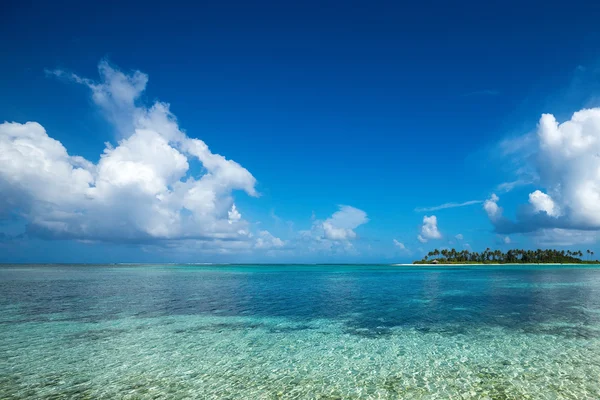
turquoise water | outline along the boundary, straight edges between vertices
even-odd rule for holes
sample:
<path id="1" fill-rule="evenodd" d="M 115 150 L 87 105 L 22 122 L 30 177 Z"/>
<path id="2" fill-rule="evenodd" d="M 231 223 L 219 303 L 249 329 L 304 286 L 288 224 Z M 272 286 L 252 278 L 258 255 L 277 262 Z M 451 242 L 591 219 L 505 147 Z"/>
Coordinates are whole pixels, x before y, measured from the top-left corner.
<path id="1" fill-rule="evenodd" d="M 600 267 L 530 266 L 436 267 L 348 266 L 62 266 L 56 265 L 14 266 L 0 266 L 0 399 L 82 398 L 105 399 L 123 398 L 364 399 L 600 399 Z"/>

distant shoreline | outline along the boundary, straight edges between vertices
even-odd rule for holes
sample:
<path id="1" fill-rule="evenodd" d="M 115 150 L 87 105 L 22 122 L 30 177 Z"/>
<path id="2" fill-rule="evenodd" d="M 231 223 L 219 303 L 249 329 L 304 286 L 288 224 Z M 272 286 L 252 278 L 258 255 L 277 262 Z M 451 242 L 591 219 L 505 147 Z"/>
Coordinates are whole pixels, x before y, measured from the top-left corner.
<path id="1" fill-rule="evenodd" d="M 6 268 L 33 267 L 137 267 L 225 267 L 223 268 L 232 267 L 414 267 L 449 267 L 453 266 L 460 267 L 471 266 L 475 267 L 488 266 L 492 267 L 505 266 L 509 267 L 530 266 L 600 266 L 600 262 L 583 262 L 581 263 L 440 263 L 436 264 L 428 263 L 355 263 L 351 264 L 347 263 L 313 263 L 309 264 L 289 263 L 0 263 L 0 269 Z"/>
<path id="2" fill-rule="evenodd" d="M 511 266 L 528 265 L 599 265 L 599 263 L 593 262 L 583 262 L 579 263 L 420 263 L 398 264 L 391 264 L 394 266 L 500 266 L 507 265 Z"/>

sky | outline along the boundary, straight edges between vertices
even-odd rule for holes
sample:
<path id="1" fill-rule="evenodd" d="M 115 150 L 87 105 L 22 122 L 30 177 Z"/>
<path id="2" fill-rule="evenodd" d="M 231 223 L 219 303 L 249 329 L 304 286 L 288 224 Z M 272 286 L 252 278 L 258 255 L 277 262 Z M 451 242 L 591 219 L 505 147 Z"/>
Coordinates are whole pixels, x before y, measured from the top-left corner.
<path id="1" fill-rule="evenodd" d="M 592 2 L 553 4 L 538 2 L 431 2 L 204 2 L 107 2 L 100 6 L 85 2 L 37 3 L 4 1 L 0 34 L 0 262 L 267 262 L 271 263 L 356 262 L 390 263 L 414 261 L 435 248 L 470 249 L 548 248 L 600 250 L 600 32 L 597 28 L 600 6 Z"/>

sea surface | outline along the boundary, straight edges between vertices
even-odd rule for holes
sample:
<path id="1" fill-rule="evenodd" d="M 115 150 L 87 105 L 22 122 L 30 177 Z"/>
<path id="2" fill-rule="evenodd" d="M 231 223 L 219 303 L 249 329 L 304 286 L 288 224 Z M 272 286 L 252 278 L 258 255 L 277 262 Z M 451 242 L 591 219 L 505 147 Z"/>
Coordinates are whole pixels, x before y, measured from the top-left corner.
<path id="1" fill-rule="evenodd" d="M 334 399 L 600 399 L 600 266 L 399 266 L 323 265 L 305 266 L 249 265 L 233 266 L 163 265 L 4 265 L 0 267 L 0 399 Z"/>

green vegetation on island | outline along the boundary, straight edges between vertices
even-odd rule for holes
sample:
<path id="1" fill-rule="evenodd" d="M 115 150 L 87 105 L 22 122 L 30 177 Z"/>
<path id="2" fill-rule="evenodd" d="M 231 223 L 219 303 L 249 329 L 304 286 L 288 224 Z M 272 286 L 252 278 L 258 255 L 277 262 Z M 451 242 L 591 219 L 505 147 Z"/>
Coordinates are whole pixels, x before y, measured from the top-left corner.
<path id="1" fill-rule="evenodd" d="M 436 249 L 430 252 L 420 260 L 414 261 L 414 264 L 519 264 L 540 263 L 538 264 L 551 263 L 583 263 L 596 264 L 600 262 L 592 259 L 594 252 L 589 250 L 584 253 L 580 251 L 545 249 L 547 250 L 538 249 L 534 250 L 512 249 L 505 252 L 498 250 L 492 250 L 489 248 L 482 252 L 471 252 L 467 250 L 458 251 L 454 249 L 444 249 L 440 250 Z M 587 260 L 583 259 L 585 253 Z"/>

